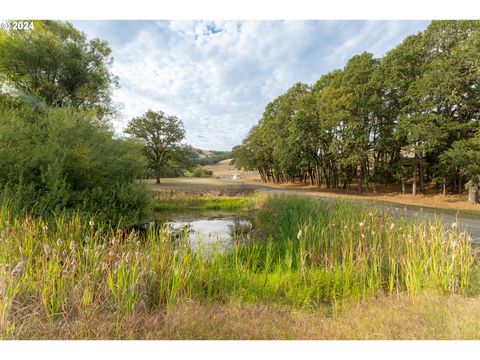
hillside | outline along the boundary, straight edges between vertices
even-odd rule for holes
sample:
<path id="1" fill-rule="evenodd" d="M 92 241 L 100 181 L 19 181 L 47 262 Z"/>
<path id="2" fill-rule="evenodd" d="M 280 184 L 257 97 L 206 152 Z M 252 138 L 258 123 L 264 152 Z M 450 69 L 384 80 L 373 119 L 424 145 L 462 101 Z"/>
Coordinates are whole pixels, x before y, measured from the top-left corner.
<path id="1" fill-rule="evenodd" d="M 191 159 L 194 164 L 203 165 L 201 166 L 208 165 L 212 165 L 217 163 L 223 160 L 231 158 L 231 152 L 227 151 L 203 150 L 202 149 L 192 148 Z"/>

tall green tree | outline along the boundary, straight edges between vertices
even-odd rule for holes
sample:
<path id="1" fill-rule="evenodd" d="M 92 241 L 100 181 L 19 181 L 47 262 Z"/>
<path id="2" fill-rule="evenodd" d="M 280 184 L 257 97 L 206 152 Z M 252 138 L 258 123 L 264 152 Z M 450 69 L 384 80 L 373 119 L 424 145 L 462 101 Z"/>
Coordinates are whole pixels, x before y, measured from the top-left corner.
<path id="1" fill-rule="evenodd" d="M 468 180 L 466 184 L 469 195 L 468 199 L 470 203 L 475 204 L 479 203 L 479 195 L 478 195 L 480 183 L 480 133 L 476 136 L 465 140 L 461 140 L 454 142 L 452 146 L 440 156 L 441 164 L 455 174 L 457 172 Z"/>
<path id="2" fill-rule="evenodd" d="M 99 39 L 87 39 L 86 35 L 67 22 L 51 21 L 34 21 L 34 26 L 32 30 L 14 30 L 0 31 L 0 81 L 3 89 L 27 102 L 40 106 L 55 107 L 70 107 L 78 109 L 94 109 L 101 115 L 112 112 L 111 93 L 112 88 L 117 86 L 117 78 L 112 74 L 111 69 L 113 58 L 107 42 Z"/>
<path id="3" fill-rule="evenodd" d="M 253 127 L 244 142 L 232 152 L 238 166 L 250 169 L 257 168 L 264 181 L 295 181 L 299 176 L 304 182 L 307 176 L 319 186 L 338 188 L 343 179 L 343 187 L 348 188 L 356 179 L 360 190 L 370 191 L 370 183 L 375 191 L 375 182 L 390 183 L 397 180 L 405 193 L 407 182 L 412 182 L 412 194 L 416 196 L 418 183 L 422 192 L 426 189 L 426 183 L 442 184 L 444 193 L 449 189 L 458 193 L 464 191 L 464 183 L 468 184 L 471 199 L 476 190 L 477 170 L 476 133 L 480 126 L 480 21 L 433 21 L 423 32 L 410 36 L 379 60 L 367 52 L 353 56 L 344 67 L 324 75 L 312 86 L 297 84 L 268 104 L 259 123 Z M 466 163 L 462 158 L 462 152 L 468 155 Z"/>
<path id="4" fill-rule="evenodd" d="M 143 153 L 148 163 L 148 167 L 153 171 L 157 184 L 159 184 L 161 175 L 164 170 L 163 168 L 167 162 L 174 160 L 180 153 L 188 154 L 188 151 L 182 151 L 183 146 L 180 142 L 185 138 L 185 132 L 182 121 L 175 116 L 169 116 L 161 111 L 155 112 L 149 109 L 143 116 L 134 118 L 129 123 L 124 133 L 129 134 L 143 143 Z"/>

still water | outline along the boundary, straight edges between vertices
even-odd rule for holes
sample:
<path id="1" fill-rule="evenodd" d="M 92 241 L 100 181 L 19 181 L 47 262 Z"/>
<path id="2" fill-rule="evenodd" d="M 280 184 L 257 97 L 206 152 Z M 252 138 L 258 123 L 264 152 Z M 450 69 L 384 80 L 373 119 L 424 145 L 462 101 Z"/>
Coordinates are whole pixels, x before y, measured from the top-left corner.
<path id="1" fill-rule="evenodd" d="M 251 239 L 254 229 L 252 220 L 244 214 L 206 211 L 182 211 L 180 212 L 161 213 L 157 214 L 157 220 L 162 226 L 166 227 L 175 235 L 184 235 L 190 248 L 195 251 L 209 252 L 215 249 L 221 252 L 231 250 L 236 244 L 245 242 Z"/>

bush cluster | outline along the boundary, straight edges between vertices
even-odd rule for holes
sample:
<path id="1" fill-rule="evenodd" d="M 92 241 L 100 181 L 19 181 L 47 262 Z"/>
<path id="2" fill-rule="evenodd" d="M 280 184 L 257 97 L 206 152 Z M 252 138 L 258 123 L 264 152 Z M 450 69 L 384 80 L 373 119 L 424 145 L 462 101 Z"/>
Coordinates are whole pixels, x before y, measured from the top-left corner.
<path id="1" fill-rule="evenodd" d="M 18 109 L 0 109 L 0 200 L 8 205 L 16 213 L 27 212 L 43 216 L 73 209 L 88 216 L 93 216 L 112 223 L 118 223 L 122 220 L 132 224 L 142 222 L 148 217 L 149 205 L 149 197 L 144 185 L 136 181 L 146 170 L 139 145 L 133 142 L 115 137 L 108 124 L 97 117 L 94 112 L 65 108 L 46 109 L 41 111 L 28 107 L 22 107 Z"/>

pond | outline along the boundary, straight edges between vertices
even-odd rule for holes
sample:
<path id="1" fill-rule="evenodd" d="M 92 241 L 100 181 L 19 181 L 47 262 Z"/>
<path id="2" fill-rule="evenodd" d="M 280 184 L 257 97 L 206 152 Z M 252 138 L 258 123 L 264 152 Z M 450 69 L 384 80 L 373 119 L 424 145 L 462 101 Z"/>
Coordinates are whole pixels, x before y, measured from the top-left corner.
<path id="1" fill-rule="evenodd" d="M 249 213 L 196 210 L 159 212 L 156 215 L 156 222 L 161 225 L 166 227 L 174 234 L 179 236 L 184 233 L 189 246 L 193 251 L 210 252 L 214 249 L 218 251 L 223 252 L 230 250 L 237 244 L 241 244 L 253 239 L 254 225 L 253 219 Z"/>

